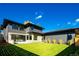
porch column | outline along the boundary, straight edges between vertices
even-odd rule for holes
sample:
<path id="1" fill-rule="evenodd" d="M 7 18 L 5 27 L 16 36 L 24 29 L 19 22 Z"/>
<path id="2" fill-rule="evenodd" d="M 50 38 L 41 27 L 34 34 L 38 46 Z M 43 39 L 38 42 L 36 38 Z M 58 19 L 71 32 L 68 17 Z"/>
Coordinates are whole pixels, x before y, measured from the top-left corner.
<path id="1" fill-rule="evenodd" d="M 32 35 L 32 40 L 34 40 L 34 35 Z"/>
<path id="2" fill-rule="evenodd" d="M 11 39 L 11 34 L 8 34 L 8 43 L 14 44 L 14 40 Z"/>
<path id="3" fill-rule="evenodd" d="M 25 39 L 27 42 L 27 35 L 25 35 Z"/>

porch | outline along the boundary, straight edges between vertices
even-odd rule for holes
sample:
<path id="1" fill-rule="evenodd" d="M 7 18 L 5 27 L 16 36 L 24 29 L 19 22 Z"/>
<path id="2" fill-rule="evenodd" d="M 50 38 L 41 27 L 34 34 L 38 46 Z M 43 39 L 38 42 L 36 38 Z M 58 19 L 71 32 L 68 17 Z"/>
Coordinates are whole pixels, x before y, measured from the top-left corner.
<path id="1" fill-rule="evenodd" d="M 28 34 L 16 33 L 8 33 L 8 43 L 14 44 L 15 43 L 21 43 L 19 44 L 24 43 L 29 43 L 36 42 L 40 42 L 41 41 L 40 37 L 42 37 L 34 34 L 29 34 L 28 32 Z"/>

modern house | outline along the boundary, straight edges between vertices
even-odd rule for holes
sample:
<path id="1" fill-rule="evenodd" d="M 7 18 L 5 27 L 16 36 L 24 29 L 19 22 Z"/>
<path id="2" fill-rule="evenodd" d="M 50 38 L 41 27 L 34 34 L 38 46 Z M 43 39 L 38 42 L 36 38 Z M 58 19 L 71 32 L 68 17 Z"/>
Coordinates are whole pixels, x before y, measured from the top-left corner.
<path id="1" fill-rule="evenodd" d="M 2 28 L 4 32 L 3 31 L 4 35 L 3 33 L 4 37 L 4 38 L 6 41 L 7 42 L 12 44 L 17 43 L 24 43 L 39 42 L 44 41 L 50 39 L 52 42 L 53 38 L 54 40 L 55 38 L 58 43 L 60 39 L 62 39 L 64 44 L 65 43 L 66 43 L 70 40 L 72 40 L 75 44 L 76 42 L 78 46 L 79 44 L 79 28 L 75 28 L 62 30 L 54 31 L 43 33 L 42 30 L 45 29 L 40 26 L 34 24 L 28 21 L 25 21 L 24 24 L 22 24 L 6 19 L 5 18 L 2 26 Z"/>
<path id="2" fill-rule="evenodd" d="M 28 21 L 26 22 L 23 23 L 25 24 L 21 24 L 7 19 L 4 19 L 3 26 L 4 34 L 4 38 L 6 41 L 6 42 L 14 44 L 15 43 L 25 43 L 38 42 L 42 41 L 42 32 L 43 28 L 39 26 L 33 24 Z"/>

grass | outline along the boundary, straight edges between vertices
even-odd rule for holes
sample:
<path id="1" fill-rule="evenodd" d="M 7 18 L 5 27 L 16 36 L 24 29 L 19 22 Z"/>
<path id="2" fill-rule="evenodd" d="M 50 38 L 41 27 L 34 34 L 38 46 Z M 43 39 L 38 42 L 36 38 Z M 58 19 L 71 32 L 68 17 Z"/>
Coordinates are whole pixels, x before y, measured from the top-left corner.
<path id="1" fill-rule="evenodd" d="M 0 56 L 36 56 L 36 54 L 30 52 L 21 48 L 20 48 L 17 46 L 9 44 L 4 45 L 6 44 L 2 45 L 0 45 Z"/>
<path id="2" fill-rule="evenodd" d="M 9 56 L 7 55 L 12 56 L 38 56 L 36 55 L 41 56 L 49 56 L 62 55 L 60 56 L 64 55 L 68 55 L 72 53 L 75 53 L 73 52 L 69 52 L 72 51 L 76 51 L 72 49 L 74 48 L 69 48 L 69 46 L 64 44 L 52 44 L 40 42 L 39 43 L 35 43 L 23 44 L 16 44 L 12 45 L 10 44 L 4 45 L 0 45 L 0 55 Z M 77 52 L 79 53 L 79 51 L 78 49 L 75 50 L 78 50 Z M 62 51 L 63 51 L 63 52 L 62 53 Z"/>
<path id="3" fill-rule="evenodd" d="M 41 56 L 52 56 L 56 55 L 62 51 L 69 46 L 62 44 L 54 44 L 42 43 L 31 43 L 29 44 L 17 44 L 15 45 L 23 49 L 31 52 Z"/>

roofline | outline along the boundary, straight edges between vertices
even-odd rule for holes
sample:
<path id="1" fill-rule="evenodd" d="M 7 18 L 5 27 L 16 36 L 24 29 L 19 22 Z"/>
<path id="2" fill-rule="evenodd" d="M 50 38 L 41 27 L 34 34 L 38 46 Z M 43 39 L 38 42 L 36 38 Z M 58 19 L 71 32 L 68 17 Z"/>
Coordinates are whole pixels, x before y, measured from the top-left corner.
<path id="1" fill-rule="evenodd" d="M 67 28 L 69 29 L 65 29 L 54 31 L 45 32 L 44 34 L 46 34 L 58 32 L 66 31 L 71 30 L 79 29 L 79 28 Z"/>
<path id="2" fill-rule="evenodd" d="M 26 25 L 13 21 L 8 19 L 4 19 L 3 26 L 4 27 L 7 25 L 4 26 L 5 21 L 7 21 L 17 24 L 22 25 L 28 27 L 30 25 L 32 25 L 41 29 L 41 30 L 45 28 L 42 27 L 31 23 L 29 23 Z M 29 24 L 29 25 L 28 26 L 28 24 Z"/>
<path id="3" fill-rule="evenodd" d="M 27 32 L 30 33 L 34 33 L 38 34 L 43 35 L 43 33 L 35 32 Z"/>

